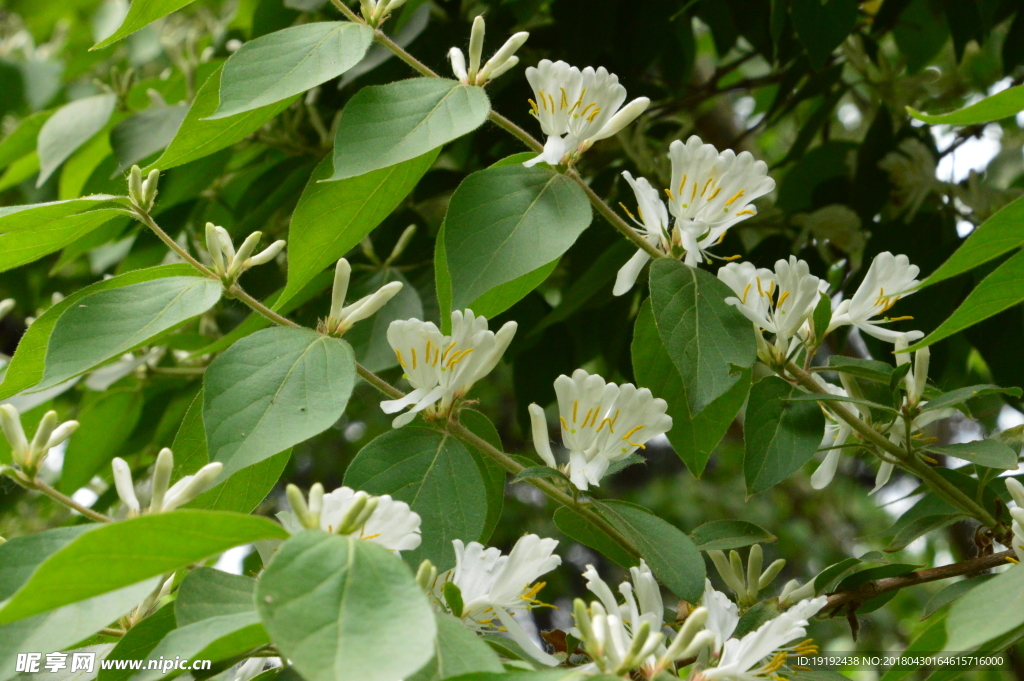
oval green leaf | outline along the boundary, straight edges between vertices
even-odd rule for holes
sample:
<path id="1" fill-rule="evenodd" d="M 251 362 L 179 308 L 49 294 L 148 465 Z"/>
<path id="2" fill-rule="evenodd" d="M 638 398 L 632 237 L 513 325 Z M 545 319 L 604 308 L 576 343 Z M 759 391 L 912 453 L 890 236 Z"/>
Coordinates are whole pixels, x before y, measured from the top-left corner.
<path id="1" fill-rule="evenodd" d="M 42 126 L 37 141 L 37 149 L 41 169 L 35 186 L 40 187 L 69 156 L 106 126 L 113 113 L 117 98 L 114 94 L 103 94 L 76 100 L 58 109 Z"/>
<path id="2" fill-rule="evenodd" d="M 193 2 L 193 0 L 133 0 L 125 17 L 120 27 L 111 35 L 89 49 L 93 50 L 100 49 L 112 44 L 141 29 L 153 22 Z"/>
<path id="3" fill-rule="evenodd" d="M 1024 109 L 1024 86 L 1019 85 L 1004 90 L 964 108 L 944 114 L 931 115 L 925 114 L 907 106 L 907 112 L 916 119 L 934 125 L 943 125 L 962 126 L 997 121 L 1015 115 Z"/>
<path id="4" fill-rule="evenodd" d="M 1002 208 L 982 223 L 946 261 L 921 284 L 922 288 L 961 274 L 1021 246 L 1024 242 L 1024 197 L 1020 197 Z"/>

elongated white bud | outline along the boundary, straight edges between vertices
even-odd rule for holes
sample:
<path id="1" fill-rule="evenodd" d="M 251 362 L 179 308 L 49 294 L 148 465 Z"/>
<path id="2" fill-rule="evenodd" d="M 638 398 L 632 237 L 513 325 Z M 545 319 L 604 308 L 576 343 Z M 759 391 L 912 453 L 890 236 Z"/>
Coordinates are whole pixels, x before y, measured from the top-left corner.
<path id="1" fill-rule="evenodd" d="M 425 559 L 421 563 L 417 571 L 416 578 L 417 583 L 423 591 L 429 594 L 432 593 L 433 585 L 436 580 L 438 573 L 437 569 L 429 560 Z"/>
<path id="2" fill-rule="evenodd" d="M 896 358 L 896 362 L 897 366 L 903 365 L 910 361 L 911 358 L 909 353 L 905 352 L 908 346 L 907 336 L 905 334 L 901 334 L 896 337 L 894 344 L 894 354 Z"/>
<path id="3" fill-rule="evenodd" d="M 351 273 L 351 267 L 347 259 L 341 257 L 336 264 L 334 280 L 332 292 L 332 301 L 329 316 L 334 319 L 340 321 L 350 281 Z"/>
<path id="4" fill-rule="evenodd" d="M 143 203 L 139 206 L 148 211 L 153 207 L 157 193 L 160 171 L 154 168 L 142 183 L 141 190 L 141 198 Z"/>
<path id="5" fill-rule="evenodd" d="M 734 575 L 739 582 L 741 584 L 745 585 L 745 576 L 741 557 L 737 550 L 732 550 L 729 555 L 730 567 Z M 738 594 L 738 595 L 742 596 L 746 590 L 745 586 Z"/>
<path id="6" fill-rule="evenodd" d="M 80 424 L 76 420 L 72 420 L 63 423 L 56 428 L 50 436 L 45 445 L 45 449 L 48 450 L 58 445 L 68 439 L 78 428 Z"/>
<path id="7" fill-rule="evenodd" d="M 154 468 L 152 483 L 151 501 L 149 513 L 157 513 L 161 512 L 170 484 L 174 463 L 172 451 L 168 448 L 162 448 L 158 454 Z"/>
<path id="8" fill-rule="evenodd" d="M 11 447 L 14 461 L 20 464 L 29 464 L 29 445 L 21 423 L 20 416 L 16 408 L 9 404 L 0 405 L 0 425 L 8 442 Z"/>
<path id="9" fill-rule="evenodd" d="M 323 501 L 325 493 L 323 485 L 319 482 L 313 484 L 310 489 L 308 507 L 311 521 L 314 527 L 318 528 L 320 525 L 320 521 L 323 505 Z"/>
<path id="10" fill-rule="evenodd" d="M 758 581 L 758 586 L 759 590 L 767 588 L 774 580 L 784 567 L 786 563 L 785 559 L 777 559 L 763 572 Z"/>
<path id="11" fill-rule="evenodd" d="M 229 270 L 234 260 L 235 252 L 233 244 L 230 235 L 224 227 L 220 226 L 215 226 L 215 232 L 219 241 L 221 249 L 223 253 L 226 264 Z"/>
<path id="12" fill-rule="evenodd" d="M 138 165 L 133 165 L 130 169 L 127 182 L 129 198 L 137 205 L 142 204 L 142 182 L 143 184 L 141 169 Z"/>
<path id="13" fill-rule="evenodd" d="M 134 490 L 134 485 L 131 474 L 130 468 L 125 460 L 115 457 L 112 461 L 113 476 L 116 490 L 118 495 L 121 500 L 129 510 L 129 518 L 138 515 L 140 511 L 140 506 Z"/>
<path id="14" fill-rule="evenodd" d="M 379 500 L 361 491 L 355 494 L 353 502 L 340 521 L 338 526 L 337 533 L 343 535 L 351 534 L 363 526 L 376 509 Z"/>
<path id="15" fill-rule="evenodd" d="M 390 301 L 403 287 L 403 283 L 396 281 L 387 284 L 371 294 L 342 310 L 342 324 L 346 329 L 358 322 L 371 316 Z"/>
<path id="16" fill-rule="evenodd" d="M 813 578 L 801 587 L 795 579 L 787 584 L 779 598 L 780 605 L 786 607 L 803 600 L 814 596 L 816 591 L 815 586 L 815 580 Z"/>
<path id="17" fill-rule="evenodd" d="M 469 50 L 469 62 L 468 75 L 471 83 L 476 83 L 481 63 L 483 45 L 485 30 L 485 23 L 482 16 L 477 16 L 474 20 L 471 31 Z"/>
<path id="18" fill-rule="evenodd" d="M 466 62 L 463 52 L 457 47 L 452 47 L 448 53 L 448 58 L 451 63 L 452 71 L 455 76 L 462 84 L 469 84 Z"/>
<path id="19" fill-rule="evenodd" d="M 215 272 L 220 275 L 226 274 L 227 268 L 227 263 L 222 249 L 220 243 L 220 239 L 215 226 L 212 222 L 207 222 L 205 227 L 206 235 L 206 243 L 207 249 L 211 257 Z"/>
<path id="20" fill-rule="evenodd" d="M 746 582 L 748 598 L 752 601 L 756 601 L 759 588 L 759 579 L 763 562 L 763 551 L 760 545 L 756 543 L 751 546 L 748 556 Z"/>
<path id="21" fill-rule="evenodd" d="M 0 319 L 2 319 L 16 306 L 16 301 L 12 298 L 8 298 L 0 301 Z"/>
<path id="22" fill-rule="evenodd" d="M 520 60 L 518 56 L 511 56 L 502 64 L 492 69 L 488 76 L 488 80 L 493 80 L 500 76 L 517 65 Z"/>
<path id="23" fill-rule="evenodd" d="M 243 269 L 251 267 L 265 264 L 270 262 L 278 256 L 285 248 L 286 244 L 286 240 L 277 240 L 270 245 L 258 254 L 247 259 Z"/>
<path id="24" fill-rule="evenodd" d="M 246 262 L 255 249 L 262 237 L 262 232 L 256 231 L 248 236 L 239 247 L 235 255 L 228 276 L 235 277 L 241 273 L 247 263 Z"/>
<path id="25" fill-rule="evenodd" d="M 384 264 L 389 265 L 397 260 L 402 254 L 415 234 L 417 228 L 415 224 L 410 224 L 403 232 L 400 236 Z"/>
<path id="26" fill-rule="evenodd" d="M 52 410 L 45 413 L 38 426 L 35 434 L 30 446 L 30 450 L 35 458 L 47 452 L 46 444 L 57 425 L 58 419 L 57 412 Z"/>
<path id="27" fill-rule="evenodd" d="M 1007 477 L 1005 483 L 1008 491 L 1018 507 L 1024 509 L 1024 487 L 1018 479 Z"/>
<path id="28" fill-rule="evenodd" d="M 286 494 L 288 501 L 293 513 L 301 525 L 308 529 L 315 529 L 320 525 L 312 523 L 311 516 L 305 497 L 299 488 L 293 484 L 289 484 L 286 489 Z"/>
<path id="29" fill-rule="evenodd" d="M 676 659 L 683 659 L 695 657 L 705 648 L 711 648 L 714 644 L 716 637 L 714 633 L 708 630 L 704 630 L 697 634 L 687 647 L 678 655 Z"/>
<path id="30" fill-rule="evenodd" d="M 930 358 L 930 348 L 926 347 L 915 352 L 913 378 L 913 383 L 911 393 L 908 397 L 908 401 L 915 405 L 919 403 L 926 388 L 929 370 Z"/>
<path id="31" fill-rule="evenodd" d="M 738 594 L 744 593 L 745 589 L 742 578 L 742 572 L 740 577 L 737 577 L 723 551 L 719 550 L 712 550 L 707 552 L 722 579 L 731 590 Z"/>
<path id="32" fill-rule="evenodd" d="M 650 101 L 648 97 L 640 97 L 635 99 L 621 109 L 593 136 L 588 141 L 593 142 L 613 136 L 630 124 L 648 108 Z"/>
<path id="33" fill-rule="evenodd" d="M 543 409 L 538 405 L 534 403 L 529 405 L 528 409 L 531 419 L 531 427 L 533 443 L 536 451 L 546 465 L 553 468 L 557 468 L 557 463 L 551 451 L 546 419 Z"/>
<path id="34" fill-rule="evenodd" d="M 497 52 L 489 59 L 480 72 L 477 78 L 477 83 L 482 84 L 500 74 L 495 72 L 498 68 L 502 67 L 529 38 L 529 32 L 517 32 L 511 36 Z"/>
<path id="35" fill-rule="evenodd" d="M 167 492 L 162 511 L 169 512 L 189 502 L 209 488 L 220 474 L 223 468 L 223 463 L 215 462 L 206 465 L 193 476 L 186 476 Z"/>

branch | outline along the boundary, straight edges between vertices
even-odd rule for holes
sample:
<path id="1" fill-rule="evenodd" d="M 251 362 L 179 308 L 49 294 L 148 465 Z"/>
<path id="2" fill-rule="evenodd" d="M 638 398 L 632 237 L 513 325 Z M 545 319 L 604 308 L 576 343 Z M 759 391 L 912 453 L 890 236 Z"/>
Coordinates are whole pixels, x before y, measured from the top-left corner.
<path id="1" fill-rule="evenodd" d="M 82 505 L 43 482 L 37 479 L 30 479 L 22 473 L 11 468 L 2 471 L 25 488 L 38 491 L 84 516 L 98 522 L 109 523 L 113 520 L 105 515 Z"/>
<path id="2" fill-rule="evenodd" d="M 1012 551 L 1008 550 L 1002 552 L 981 556 L 961 562 L 936 568 L 921 570 L 898 576 L 880 579 L 868 582 L 852 590 L 830 594 L 825 607 L 834 611 L 844 605 L 851 604 L 855 605 L 886 592 L 929 582 L 965 575 L 969 575 L 1006 564 L 1012 557 Z"/>
<path id="3" fill-rule="evenodd" d="M 916 475 L 931 486 L 934 491 L 948 502 L 964 511 L 987 526 L 995 528 L 1000 523 L 983 507 L 964 493 L 929 466 L 890 441 L 848 410 L 844 405 L 833 400 L 827 400 L 827 406 L 830 411 L 853 428 L 861 436 L 879 449 L 893 456 L 901 467 Z M 810 374 L 790 362 L 785 367 L 785 371 L 792 375 L 798 384 L 812 394 L 832 396 Z"/>
<path id="4" fill-rule="evenodd" d="M 667 256 L 649 243 L 584 182 L 575 170 L 570 169 L 566 175 L 572 179 L 581 187 L 596 210 L 621 234 L 653 258 L 661 258 Z M 425 77 L 439 78 L 439 75 L 397 44 L 379 29 L 375 29 L 374 39 L 389 50 L 404 62 Z M 543 151 L 543 145 L 527 132 L 510 120 L 492 109 L 488 116 L 489 120 L 511 134 L 522 142 L 532 151 L 539 152 Z M 344 4 L 343 0 L 331 0 L 332 4 L 352 22 L 365 24 L 364 20 Z"/>

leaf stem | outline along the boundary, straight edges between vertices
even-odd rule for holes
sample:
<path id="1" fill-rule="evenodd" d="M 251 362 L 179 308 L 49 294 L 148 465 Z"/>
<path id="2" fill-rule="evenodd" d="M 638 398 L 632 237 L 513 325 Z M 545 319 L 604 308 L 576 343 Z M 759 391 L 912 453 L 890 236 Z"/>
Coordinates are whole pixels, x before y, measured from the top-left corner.
<path id="1" fill-rule="evenodd" d="M 98 522 L 109 523 L 113 520 L 105 515 L 82 505 L 43 482 L 37 479 L 30 479 L 22 473 L 11 468 L 2 471 L 24 488 L 38 491 L 84 516 Z"/>
<path id="2" fill-rule="evenodd" d="M 219 281 L 220 279 L 215 273 L 201 263 L 196 259 L 176 242 L 156 223 L 148 212 L 133 204 L 132 212 L 136 218 L 142 222 L 148 227 L 171 249 L 206 276 Z"/>
<path id="3" fill-rule="evenodd" d="M 913 572 L 902 575 L 870 581 L 854 589 L 829 595 L 826 607 L 834 610 L 844 605 L 860 603 L 880 594 L 890 591 L 933 581 L 964 575 L 968 575 L 1006 564 L 1012 556 L 1012 551 L 1008 550 L 1002 552 L 981 556 L 958 563 Z"/>
<path id="4" fill-rule="evenodd" d="M 829 410 L 852 427 L 861 436 L 879 449 L 893 456 L 905 470 L 912 472 L 932 487 L 937 494 L 953 505 L 961 509 L 987 526 L 995 528 L 999 524 L 987 510 L 960 490 L 913 454 L 896 445 L 852 413 L 842 404 L 833 400 L 827 400 L 827 406 Z M 800 385 L 810 393 L 831 396 L 812 376 L 789 361 L 780 373 L 785 379 L 785 373 L 789 373 Z"/>
<path id="5" fill-rule="evenodd" d="M 653 258 L 668 257 L 649 243 L 588 186 L 574 169 L 570 169 L 567 173 L 584 191 L 595 209 L 622 235 Z M 440 76 L 392 40 L 378 28 L 374 35 L 375 40 L 389 50 L 417 72 L 426 77 L 436 78 Z M 489 120 L 521 141 L 532 151 L 539 152 L 543 151 L 543 145 L 531 135 L 509 119 L 492 109 L 488 116 Z M 352 22 L 366 24 L 363 19 L 344 4 L 343 0 L 331 0 L 332 4 Z"/>

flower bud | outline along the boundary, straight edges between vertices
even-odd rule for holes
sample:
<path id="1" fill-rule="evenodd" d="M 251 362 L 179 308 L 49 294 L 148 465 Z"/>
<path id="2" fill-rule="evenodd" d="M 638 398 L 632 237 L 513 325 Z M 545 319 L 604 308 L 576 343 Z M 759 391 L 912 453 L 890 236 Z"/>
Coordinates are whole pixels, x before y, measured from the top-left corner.
<path id="1" fill-rule="evenodd" d="M 46 445 L 57 425 L 58 417 L 56 411 L 51 410 L 45 413 L 38 426 L 34 437 L 30 445 L 30 450 L 34 458 L 47 451 Z"/>
<path id="2" fill-rule="evenodd" d="M 607 123 L 593 136 L 587 141 L 591 143 L 613 136 L 630 124 L 648 108 L 650 101 L 648 97 L 640 97 L 635 99 L 621 109 L 609 119 Z"/>
<path id="3" fill-rule="evenodd" d="M 482 52 L 485 30 L 485 23 L 482 15 L 475 18 L 472 26 L 469 47 L 469 62 L 468 75 L 470 83 L 476 83 L 481 63 Z"/>
<path id="4" fill-rule="evenodd" d="M 169 512 L 191 501 L 212 486 L 223 469 L 223 463 L 215 462 L 206 465 L 193 476 L 187 476 L 178 481 L 168 492 L 164 501 L 163 512 Z"/>
<path id="5" fill-rule="evenodd" d="M 419 587 L 425 592 L 430 594 L 434 583 L 437 577 L 437 568 L 432 564 L 430 560 L 426 559 L 421 562 L 416 574 L 416 581 Z"/>
<path id="6" fill-rule="evenodd" d="M 157 456 L 152 479 L 151 503 L 149 509 L 149 513 L 159 513 L 163 508 L 165 497 L 169 488 L 174 465 L 173 454 L 169 448 L 162 448 Z"/>
<path id="7" fill-rule="evenodd" d="M 138 515 L 140 511 L 140 506 L 134 490 L 134 486 L 129 466 L 126 461 L 116 456 L 112 462 L 113 475 L 116 489 L 118 496 L 128 509 L 128 514 L 130 518 Z"/>
<path id="8" fill-rule="evenodd" d="M 712 560 L 720 576 L 727 586 L 733 591 L 738 594 L 744 593 L 745 589 L 743 582 L 742 571 L 737 576 L 722 550 L 712 550 L 707 552 L 708 555 Z"/>
<path id="9" fill-rule="evenodd" d="M 487 61 L 477 78 L 477 84 L 483 84 L 508 70 L 511 66 L 506 67 L 507 62 L 514 59 L 513 67 L 518 62 L 518 58 L 513 55 L 529 38 L 529 32 L 517 32 L 511 36 L 499 50 Z"/>
<path id="10" fill-rule="evenodd" d="M 323 507 L 323 501 L 325 493 L 323 485 L 319 482 L 313 484 L 310 489 L 308 506 L 309 518 L 312 526 L 317 529 L 320 525 L 320 521 Z"/>
<path id="11" fill-rule="evenodd" d="M 337 530 L 337 534 L 344 535 L 351 534 L 362 527 L 372 514 L 376 508 L 377 504 L 377 498 L 371 496 L 364 492 L 360 491 L 355 493 L 353 500 L 351 505 L 339 522 Z"/>
<path id="12" fill-rule="evenodd" d="M 2 319 L 15 307 L 16 303 L 13 298 L 8 298 L 0 301 L 0 319 Z"/>
<path id="13" fill-rule="evenodd" d="M 463 84 L 469 84 L 468 75 L 465 58 L 463 52 L 457 47 L 452 47 L 448 53 L 448 58 L 451 63 L 452 71 L 456 78 Z"/>
<path id="14" fill-rule="evenodd" d="M 344 303 L 346 298 L 351 276 L 351 267 L 346 258 L 340 258 L 336 265 L 335 274 L 332 292 L 332 301 L 329 316 L 334 319 L 340 321 L 341 317 L 341 312 L 344 307 Z"/>
<path id="15" fill-rule="evenodd" d="M 48 450 L 67 440 L 79 427 L 79 422 L 72 420 L 64 423 L 60 425 L 53 431 L 45 445 L 45 449 Z"/>
<path id="16" fill-rule="evenodd" d="M 257 255 L 248 258 L 244 265 L 244 269 L 268 263 L 277 257 L 284 249 L 286 245 L 286 241 L 282 240 L 277 240 Z"/>
<path id="17" fill-rule="evenodd" d="M 767 588 L 774 580 L 784 567 L 786 563 L 785 559 L 777 559 L 763 572 L 758 581 L 758 586 L 759 590 Z"/>
<path id="18" fill-rule="evenodd" d="M 262 237 L 262 232 L 256 231 L 248 236 L 239 247 L 234 257 L 228 273 L 229 277 L 235 278 L 244 271 L 246 262 L 255 249 Z"/>
<path id="19" fill-rule="evenodd" d="M 305 498 L 300 489 L 295 484 L 289 484 L 286 489 L 286 495 L 292 511 L 301 525 L 308 529 L 315 529 L 319 527 L 319 524 L 313 524 L 308 506 Z"/>
<path id="20" fill-rule="evenodd" d="M 150 171 L 146 180 L 142 183 L 141 190 L 141 197 L 143 202 L 142 206 L 147 212 L 153 207 L 157 193 L 157 189 L 160 173 L 156 168 Z"/>
<path id="21" fill-rule="evenodd" d="M 747 594 L 751 602 L 756 601 L 759 588 L 759 579 L 763 562 L 763 551 L 760 545 L 756 543 L 751 546 L 748 556 L 746 580 Z"/>
<path id="22" fill-rule="evenodd" d="M 402 232 L 391 253 L 383 265 L 389 265 L 397 260 L 402 254 L 416 232 L 416 224 L 411 224 Z"/>
<path id="23" fill-rule="evenodd" d="M 592 646 L 595 639 L 591 618 L 584 601 L 579 598 L 575 598 L 573 604 L 573 612 L 576 628 L 580 631 L 585 648 L 589 649 Z"/>
<path id="24" fill-rule="evenodd" d="M 137 205 L 141 205 L 142 201 L 143 189 L 142 185 L 143 183 L 141 169 L 138 165 L 133 165 L 129 171 L 128 180 L 128 190 L 129 198 Z"/>
<path id="25" fill-rule="evenodd" d="M 1018 507 L 1024 509 L 1024 486 L 1016 479 L 1008 476 L 1005 480 L 1006 487 L 1011 496 L 1016 503 Z"/>
<path id="26" fill-rule="evenodd" d="M 501 65 L 493 68 L 488 75 L 488 80 L 493 80 L 518 65 L 520 60 L 518 56 L 511 56 Z"/>
<path id="27" fill-rule="evenodd" d="M 207 249 L 211 257 L 215 272 L 219 275 L 224 275 L 227 271 L 227 263 L 222 249 L 220 243 L 220 239 L 217 231 L 217 227 L 211 222 L 207 222 L 205 228 Z"/>

